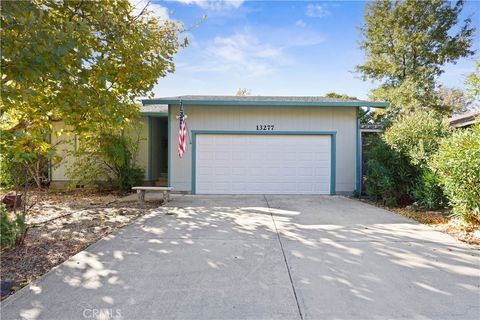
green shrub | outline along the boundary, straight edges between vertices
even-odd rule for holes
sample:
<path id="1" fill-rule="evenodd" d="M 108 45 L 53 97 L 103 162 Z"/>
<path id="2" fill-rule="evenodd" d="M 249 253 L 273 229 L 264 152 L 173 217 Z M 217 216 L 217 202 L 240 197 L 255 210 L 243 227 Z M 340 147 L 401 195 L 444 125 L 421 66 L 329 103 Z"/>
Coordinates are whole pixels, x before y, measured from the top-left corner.
<path id="1" fill-rule="evenodd" d="M 410 163 L 413 165 L 425 166 L 430 158 L 437 150 L 441 140 L 449 135 L 448 122 L 439 114 L 435 112 L 415 112 L 400 116 L 392 124 L 384 133 L 384 138 L 387 144 L 397 151 L 408 157 Z"/>
<path id="2" fill-rule="evenodd" d="M 124 170 L 117 181 L 116 187 L 120 189 L 121 190 L 131 190 L 131 187 L 140 185 L 144 179 L 145 173 L 143 168 L 135 167 L 125 167 Z"/>
<path id="3" fill-rule="evenodd" d="M 4 204 L 0 202 L 0 242 L 2 248 L 10 248 L 21 241 L 26 230 L 25 218 L 25 214 L 15 214 L 13 218 L 9 215 Z"/>
<path id="4" fill-rule="evenodd" d="M 453 208 L 454 214 L 461 217 L 468 222 L 480 221 L 480 125 L 477 125 L 470 129 L 459 129 L 451 136 L 443 140 L 437 152 L 432 159 L 430 163 L 437 171 L 439 175 L 439 180 Z"/>
<path id="5" fill-rule="evenodd" d="M 391 125 L 386 131 L 384 135 L 384 140 L 391 148 L 399 153 L 408 160 L 411 166 L 416 166 L 416 173 L 411 177 L 413 181 L 409 192 L 413 199 L 421 206 L 430 209 L 444 207 L 446 200 L 442 190 L 439 184 L 439 180 L 434 169 L 433 171 L 428 164 L 429 159 L 434 155 L 438 148 L 441 140 L 450 134 L 448 123 L 444 117 L 438 113 L 432 111 L 428 112 L 419 111 L 403 115 L 394 120 Z"/>
<path id="6" fill-rule="evenodd" d="M 437 174 L 431 170 L 425 167 L 421 172 L 417 178 L 415 184 L 412 188 L 410 193 L 413 198 L 421 207 L 429 209 L 441 208 L 446 206 L 448 202 L 441 187 L 439 183 L 439 178 Z"/>
<path id="7" fill-rule="evenodd" d="M 414 167 L 410 165 L 407 158 L 399 152 L 393 149 L 380 138 L 372 140 L 368 154 L 366 188 L 367 194 L 383 202 L 388 205 L 393 205 L 402 204 L 410 200 L 408 192 L 412 185 L 412 179 L 415 175 L 416 171 Z"/>
<path id="8" fill-rule="evenodd" d="M 132 186 L 140 184 L 144 177 L 144 170 L 135 164 L 135 158 L 138 141 L 134 141 L 129 137 L 122 135 L 108 134 L 104 134 L 98 137 L 88 139 L 88 141 L 80 142 L 80 147 L 75 153 L 76 160 L 73 166 L 69 170 L 68 174 L 76 184 L 93 187 L 99 187 L 107 184 L 115 189 L 126 190 L 130 190 Z"/>
<path id="9" fill-rule="evenodd" d="M 0 185 L 5 188 L 10 189 L 18 189 L 19 186 L 24 186 L 26 182 L 29 185 L 33 184 L 40 188 L 42 187 L 42 183 L 47 180 L 48 172 L 48 162 L 55 156 L 55 148 L 47 143 L 48 134 L 44 132 L 40 133 L 27 130 L 14 131 L 0 127 L 0 163 Z M 5 122 L 8 127 L 8 121 L 11 126 L 12 118 Z M 17 124 L 18 128 L 23 126 Z"/>
<path id="10" fill-rule="evenodd" d="M 25 167 L 22 162 L 15 158 L 2 147 L 0 154 L 0 186 L 3 188 L 13 190 L 20 187 L 26 184 L 24 183 L 31 184 L 31 179 L 25 173 Z"/>
<path id="11" fill-rule="evenodd" d="M 109 170 L 113 177 L 112 182 L 115 187 L 122 190 L 129 190 L 134 186 L 139 184 L 143 180 L 144 174 L 144 169 L 137 167 L 134 163 L 134 155 L 132 143 L 128 138 L 122 135 L 111 135 L 109 136 L 103 136 L 101 144 L 101 155 L 104 162 L 108 164 Z"/>
<path id="12" fill-rule="evenodd" d="M 7 163 L 8 160 L 6 159 L 5 155 L 0 152 L 0 187 L 9 189 L 13 187 L 14 183 L 9 170 Z"/>

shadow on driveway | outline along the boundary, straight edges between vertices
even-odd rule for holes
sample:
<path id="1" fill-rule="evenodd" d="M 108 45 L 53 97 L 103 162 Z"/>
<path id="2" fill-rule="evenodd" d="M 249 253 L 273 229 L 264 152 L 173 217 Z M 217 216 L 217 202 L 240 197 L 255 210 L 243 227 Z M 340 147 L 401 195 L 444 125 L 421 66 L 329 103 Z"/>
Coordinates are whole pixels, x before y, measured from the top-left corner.
<path id="1" fill-rule="evenodd" d="M 367 204 L 341 197 L 301 196 L 178 196 L 166 206 L 156 209 L 133 224 L 105 238 L 65 262 L 34 283 L 1 303 L 1 319 L 231 319 L 348 319 L 421 318 L 477 319 L 480 312 L 480 261 L 478 252 L 444 234 L 434 231 L 428 227 Z"/>

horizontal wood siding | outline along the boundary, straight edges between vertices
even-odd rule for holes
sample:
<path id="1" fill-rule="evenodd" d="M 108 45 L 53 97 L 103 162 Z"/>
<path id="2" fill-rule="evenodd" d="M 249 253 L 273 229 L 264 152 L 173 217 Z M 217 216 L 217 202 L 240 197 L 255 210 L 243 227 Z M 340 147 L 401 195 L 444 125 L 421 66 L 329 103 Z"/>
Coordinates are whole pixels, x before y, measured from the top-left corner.
<path id="1" fill-rule="evenodd" d="M 274 124 L 274 131 L 336 131 L 336 192 L 351 192 L 355 190 L 356 146 L 356 108 L 332 108 L 324 107 L 320 108 L 308 107 L 232 107 L 224 108 L 217 106 L 184 106 L 187 117 L 188 130 L 201 130 L 254 131 L 259 124 Z M 178 105 L 174 105 L 171 112 L 170 139 L 171 147 L 170 162 L 171 166 L 170 179 L 170 184 L 177 191 L 191 191 L 192 173 L 191 167 L 192 163 L 192 156 L 190 139 L 187 139 L 187 151 L 182 159 L 179 159 L 177 152 L 178 142 Z"/>
<path id="2" fill-rule="evenodd" d="M 63 122 L 55 122 L 53 125 L 53 130 L 51 137 L 53 145 L 56 145 L 59 160 L 52 164 L 52 172 L 51 179 L 55 182 L 68 182 L 69 178 L 67 174 L 69 167 L 73 164 L 75 159 L 69 154 L 74 148 L 76 143 L 78 146 L 81 142 L 80 140 L 75 141 L 75 137 L 72 135 L 60 134 L 61 130 L 65 127 Z M 126 134 L 130 134 L 135 139 L 139 138 L 138 154 L 137 154 L 136 159 L 137 165 L 144 169 L 147 173 L 148 155 L 148 125 L 146 117 L 142 117 L 131 132 L 126 132 Z"/>

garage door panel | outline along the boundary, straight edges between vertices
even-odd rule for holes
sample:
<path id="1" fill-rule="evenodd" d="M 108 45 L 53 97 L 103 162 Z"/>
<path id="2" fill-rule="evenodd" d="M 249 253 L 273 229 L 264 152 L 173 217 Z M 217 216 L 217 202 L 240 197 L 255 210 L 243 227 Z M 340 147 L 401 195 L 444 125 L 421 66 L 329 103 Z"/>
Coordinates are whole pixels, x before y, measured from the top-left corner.
<path id="1" fill-rule="evenodd" d="M 330 153 L 315 153 L 314 155 L 313 153 L 312 160 L 316 161 L 325 161 L 330 162 Z"/>
<path id="2" fill-rule="evenodd" d="M 248 158 L 248 154 L 244 153 L 246 152 L 234 150 L 231 154 L 231 160 L 235 161 L 236 160 L 247 160 Z"/>
<path id="3" fill-rule="evenodd" d="M 214 160 L 230 160 L 230 154 L 228 153 L 218 152 L 218 151 L 214 153 Z"/>
<path id="4" fill-rule="evenodd" d="M 205 160 L 209 161 L 213 160 L 213 157 L 214 153 L 212 152 L 203 152 L 198 155 L 199 162 Z M 209 150 L 204 150 L 207 151 Z"/>
<path id="5" fill-rule="evenodd" d="M 233 167 L 232 170 L 232 174 L 235 175 L 246 175 L 247 173 L 247 168 L 237 167 Z"/>
<path id="6" fill-rule="evenodd" d="M 215 145 L 230 145 L 231 143 L 232 136 L 220 135 L 215 135 L 213 141 Z"/>
<path id="7" fill-rule="evenodd" d="M 198 176 L 205 176 L 207 177 L 211 175 L 215 174 L 215 168 L 208 166 L 198 166 Z"/>
<path id="8" fill-rule="evenodd" d="M 315 185 L 311 183 L 299 183 L 298 185 L 298 189 L 296 189 L 300 192 L 309 193 L 314 193 L 315 187 Z"/>
<path id="9" fill-rule="evenodd" d="M 314 168 L 308 167 L 301 167 L 297 169 L 297 174 L 300 176 L 305 176 L 310 177 L 312 176 L 314 172 Z"/>
<path id="10" fill-rule="evenodd" d="M 213 145 L 214 145 L 214 136 L 212 135 L 204 135 L 202 138 L 197 141 L 197 145 L 200 147 L 207 147 Z"/>
<path id="11" fill-rule="evenodd" d="M 280 156 L 283 158 L 284 162 L 285 160 L 290 161 L 294 161 L 298 160 L 297 157 L 297 155 L 293 153 L 285 153 Z M 286 149 L 293 149 L 293 146 L 285 146 Z"/>
<path id="12" fill-rule="evenodd" d="M 314 193 L 323 194 L 327 194 L 329 191 L 329 186 L 324 184 L 322 185 L 323 184 L 319 184 L 315 186 Z"/>
<path id="13" fill-rule="evenodd" d="M 297 153 L 297 160 L 302 161 L 310 161 L 312 158 L 312 153 L 310 152 L 301 152 Z"/>
<path id="14" fill-rule="evenodd" d="M 218 182 L 214 184 L 214 191 L 217 193 L 219 193 L 225 190 L 229 189 L 230 185 L 228 182 Z"/>
<path id="15" fill-rule="evenodd" d="M 265 169 L 265 174 L 270 177 L 281 177 L 282 173 L 282 170 L 279 168 L 272 167 L 268 167 L 266 168 Z"/>
<path id="16" fill-rule="evenodd" d="M 223 176 L 227 175 L 231 173 L 231 171 L 229 167 L 216 167 L 215 170 L 215 175 Z"/>
<path id="17" fill-rule="evenodd" d="M 324 172 L 328 174 L 330 174 L 330 161 L 320 161 L 317 160 L 317 161 L 311 163 L 316 165 L 314 166 L 312 166 L 313 171 L 313 175 L 314 174 L 318 172 Z"/>
<path id="18" fill-rule="evenodd" d="M 196 138 L 196 193 L 203 194 L 229 194 L 233 193 L 254 194 L 272 193 L 285 194 L 328 194 L 330 190 L 330 160 L 331 140 L 330 136 L 312 135 L 218 135 L 198 134 Z"/>

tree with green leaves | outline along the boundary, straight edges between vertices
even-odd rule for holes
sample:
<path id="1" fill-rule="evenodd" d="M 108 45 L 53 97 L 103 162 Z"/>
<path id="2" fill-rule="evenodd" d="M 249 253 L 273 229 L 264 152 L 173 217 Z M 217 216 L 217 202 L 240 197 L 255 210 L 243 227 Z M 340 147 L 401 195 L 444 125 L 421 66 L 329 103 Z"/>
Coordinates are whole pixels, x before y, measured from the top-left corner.
<path id="1" fill-rule="evenodd" d="M 174 71 L 173 57 L 187 41 L 180 42 L 179 37 L 184 27 L 176 22 L 162 20 L 152 14 L 147 6 L 138 13 L 128 0 L 110 1 L 77 1 L 35 0 L 30 1 L 2 1 L 1 22 L 1 136 L 1 154 L 8 154 L 8 160 L 23 164 L 39 184 L 37 169 L 41 160 L 54 157 L 56 147 L 49 142 L 53 121 L 64 121 L 65 130 L 82 137 L 97 136 L 105 132 L 113 133 L 120 132 L 130 125 L 138 115 L 138 106 L 134 99 L 143 96 L 147 96 L 158 79 Z"/>
<path id="2" fill-rule="evenodd" d="M 441 106 L 446 110 L 451 110 L 455 114 L 459 114 L 467 112 L 475 108 L 473 101 L 468 95 L 464 90 L 458 88 L 454 88 L 443 86 L 439 86 L 436 92 L 438 99 L 440 107 Z"/>
<path id="3" fill-rule="evenodd" d="M 325 94 L 325 97 L 330 98 L 340 99 L 345 100 L 358 100 L 358 98 L 357 97 L 349 96 L 346 94 L 341 94 L 334 92 L 329 92 Z"/>
<path id="4" fill-rule="evenodd" d="M 235 95 L 238 96 L 250 96 L 251 94 L 251 90 L 246 88 L 239 88 L 236 93 Z"/>
<path id="5" fill-rule="evenodd" d="M 436 93 L 437 79 L 444 71 L 443 67 L 447 63 L 455 63 L 459 58 L 470 56 L 474 53 L 471 49 L 475 29 L 470 26 L 470 19 L 466 19 L 459 23 L 459 15 L 463 8 L 464 1 L 458 1 L 453 5 L 448 1 L 441 0 L 423 1 L 415 0 L 399 1 L 382 0 L 372 2 L 367 5 L 364 24 L 361 28 L 362 37 L 361 46 L 366 56 L 366 61 L 361 65 L 356 66 L 363 78 L 379 82 L 380 86 L 372 91 L 372 98 L 382 100 L 390 100 L 390 107 L 389 112 L 393 115 L 414 110 L 437 110 L 444 114 L 452 112 L 439 102 Z"/>
<path id="6" fill-rule="evenodd" d="M 476 61 L 476 71 L 468 76 L 466 83 L 468 87 L 467 86 L 468 97 L 473 100 L 479 100 L 480 98 L 480 59 Z"/>
<path id="7" fill-rule="evenodd" d="M 473 223 L 478 225 L 480 222 L 480 191 L 479 187 L 480 183 L 480 125 L 478 124 L 470 128 L 455 131 L 452 135 L 447 138 L 442 140 L 437 152 L 430 161 L 430 165 L 438 172 L 440 183 L 453 208 L 453 213 L 457 216 L 461 217 L 464 221 Z"/>

